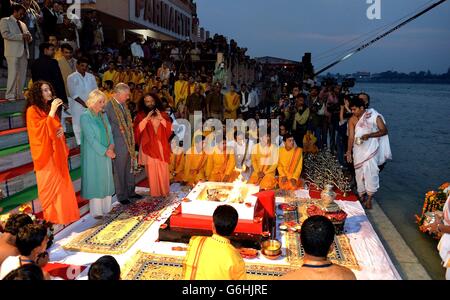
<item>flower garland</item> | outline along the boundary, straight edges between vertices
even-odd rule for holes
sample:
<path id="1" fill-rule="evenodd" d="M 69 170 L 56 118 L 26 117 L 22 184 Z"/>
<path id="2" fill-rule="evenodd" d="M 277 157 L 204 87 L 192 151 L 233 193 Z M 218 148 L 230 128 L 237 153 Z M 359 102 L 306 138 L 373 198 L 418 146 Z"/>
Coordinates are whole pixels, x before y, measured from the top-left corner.
<path id="1" fill-rule="evenodd" d="M 446 182 L 439 187 L 437 191 L 430 191 L 426 193 L 425 198 L 424 204 L 422 210 L 421 216 L 416 215 L 416 222 L 418 225 L 420 231 L 430 234 L 434 238 L 439 239 L 441 235 L 439 234 L 429 233 L 425 228 L 424 223 L 427 217 L 425 214 L 429 212 L 442 211 L 447 198 L 450 193 L 450 183 Z"/>
<path id="2" fill-rule="evenodd" d="M 131 168 L 130 173 L 134 173 L 137 167 L 137 157 L 135 149 L 135 139 L 134 134 L 133 123 L 130 112 L 126 106 L 126 104 L 123 108 L 126 115 L 126 121 L 124 115 L 119 107 L 120 104 L 114 98 L 111 102 L 113 108 L 119 124 L 121 133 L 124 139 L 128 151 L 131 158 Z"/>

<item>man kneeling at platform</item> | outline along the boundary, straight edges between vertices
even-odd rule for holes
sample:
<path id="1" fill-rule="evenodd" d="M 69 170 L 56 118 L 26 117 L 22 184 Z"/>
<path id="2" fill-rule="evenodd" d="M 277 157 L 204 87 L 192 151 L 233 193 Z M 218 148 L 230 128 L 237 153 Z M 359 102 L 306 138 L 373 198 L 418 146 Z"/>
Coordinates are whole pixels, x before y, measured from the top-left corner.
<path id="1" fill-rule="evenodd" d="M 223 205 L 217 207 L 213 215 L 213 225 L 212 229 L 213 233 L 212 237 L 198 236 L 193 236 L 190 240 L 188 250 L 183 265 L 183 269 L 182 278 L 188 280 L 245 280 L 246 276 L 245 263 L 237 250 L 231 245 L 230 241 L 227 237 L 233 233 L 238 223 L 238 213 L 234 207 L 227 205 Z"/>
<path id="2" fill-rule="evenodd" d="M 260 142 L 252 148 L 252 152 L 251 159 L 252 163 L 253 171 L 248 183 L 253 184 L 259 185 L 262 190 L 270 190 L 275 188 L 277 184 L 277 180 L 275 178 L 275 173 L 277 169 L 278 157 L 278 148 L 271 143 L 270 135 L 266 133 L 263 133 L 260 138 Z"/>
<path id="3" fill-rule="evenodd" d="M 299 178 L 302 170 L 303 158 L 303 153 L 302 148 L 296 147 L 293 135 L 288 132 L 283 138 L 284 144 L 285 146 L 280 148 L 279 153 L 278 171 L 279 175 L 279 185 L 280 189 L 287 190 L 296 190 L 301 188 L 302 181 Z"/>
<path id="4" fill-rule="evenodd" d="M 302 267 L 298 270 L 289 273 L 279 278 L 282 280 L 356 280 L 355 276 L 351 270 L 342 266 L 336 265 L 329 261 L 327 257 L 329 252 L 331 252 L 335 236 L 335 230 L 334 226 L 330 220 L 323 216 L 312 216 L 306 220 L 302 225 L 300 237 L 305 253 Z"/>

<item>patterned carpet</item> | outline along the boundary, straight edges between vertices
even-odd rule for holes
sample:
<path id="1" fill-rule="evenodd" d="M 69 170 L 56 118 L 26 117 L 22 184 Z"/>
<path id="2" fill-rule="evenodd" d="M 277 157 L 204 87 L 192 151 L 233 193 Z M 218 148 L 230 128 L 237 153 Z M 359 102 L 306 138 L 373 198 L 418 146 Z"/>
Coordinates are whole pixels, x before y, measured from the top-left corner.
<path id="1" fill-rule="evenodd" d="M 159 198 L 149 202 L 142 200 L 127 206 L 116 206 L 106 219 L 97 223 L 94 227 L 87 230 L 78 235 L 67 244 L 62 247 L 66 250 L 106 254 L 121 254 L 126 252 L 146 231 L 156 220 L 158 220 L 167 207 L 179 200 L 173 193 L 168 198 Z"/>
<path id="2" fill-rule="evenodd" d="M 182 275 L 182 266 L 184 257 L 171 256 L 145 253 L 139 251 L 128 263 L 122 271 L 122 278 L 126 280 L 180 280 Z M 247 280 L 273 280 L 293 270 L 291 266 L 286 266 L 263 264 L 246 263 L 247 275 Z"/>
<path id="3" fill-rule="evenodd" d="M 355 270 L 359 270 L 359 265 L 353 251 L 348 237 L 344 234 L 340 234 L 335 237 L 333 250 L 329 255 L 329 257 L 332 262 Z M 304 251 L 300 239 L 300 234 L 296 232 L 289 232 L 284 232 L 283 237 L 285 241 L 287 260 L 293 267 L 302 265 L 303 261 Z M 306 210 L 309 204 L 320 206 L 319 200 L 310 199 L 306 201 L 289 201 L 289 204 L 297 206 L 297 210 L 291 211 L 283 211 L 284 222 L 288 222 L 291 221 L 301 223 L 308 217 Z"/>

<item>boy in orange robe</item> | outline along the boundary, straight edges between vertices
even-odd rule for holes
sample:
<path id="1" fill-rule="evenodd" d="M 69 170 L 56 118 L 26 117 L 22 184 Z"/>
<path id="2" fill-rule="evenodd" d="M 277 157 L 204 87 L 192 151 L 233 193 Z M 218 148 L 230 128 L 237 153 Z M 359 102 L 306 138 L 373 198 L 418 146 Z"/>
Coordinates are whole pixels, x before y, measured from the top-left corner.
<path id="1" fill-rule="evenodd" d="M 36 174 L 39 199 L 41 203 L 45 220 L 52 223 L 66 225 L 72 223 L 80 218 L 76 197 L 68 169 L 68 154 L 69 154 L 61 124 L 56 114 L 58 107 L 62 105 L 62 100 L 57 99 L 52 102 L 49 114 L 35 104 L 40 102 L 41 107 L 48 107 L 47 102 L 53 98 L 53 94 L 51 89 L 47 83 L 38 82 L 33 85 L 32 90 L 37 89 L 41 90 L 43 95 L 43 100 L 29 99 L 27 104 L 26 117 L 31 153 Z"/>
<path id="2" fill-rule="evenodd" d="M 231 149 L 227 150 L 226 139 L 224 138 L 220 144 L 213 149 L 213 153 L 208 155 L 208 158 L 206 166 L 206 175 L 209 181 L 216 182 L 232 182 L 236 179 L 238 175 L 235 171 L 235 158 L 234 151 Z"/>
<path id="3" fill-rule="evenodd" d="M 279 182 L 278 182 L 280 189 L 285 190 L 296 190 L 302 187 L 303 183 L 300 176 L 302 170 L 303 160 L 303 153 L 302 148 L 296 147 L 293 135 L 288 132 L 284 137 L 285 146 L 279 149 L 279 160 L 277 169 L 279 174 Z"/>

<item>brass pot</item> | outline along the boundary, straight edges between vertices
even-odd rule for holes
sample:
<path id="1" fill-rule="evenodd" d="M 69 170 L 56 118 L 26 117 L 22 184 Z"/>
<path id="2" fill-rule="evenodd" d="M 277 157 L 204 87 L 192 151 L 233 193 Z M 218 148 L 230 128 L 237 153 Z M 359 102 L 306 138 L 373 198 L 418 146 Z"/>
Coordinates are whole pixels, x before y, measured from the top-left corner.
<path id="1" fill-rule="evenodd" d="M 262 254 L 269 256 L 277 256 L 281 254 L 281 249 L 282 243 L 277 240 L 267 240 L 261 243 L 261 250 Z"/>

